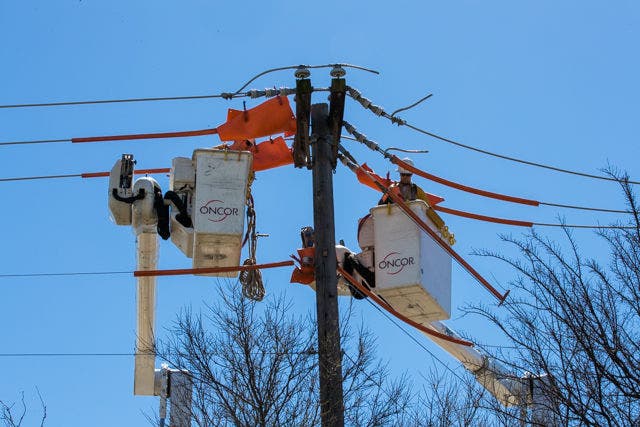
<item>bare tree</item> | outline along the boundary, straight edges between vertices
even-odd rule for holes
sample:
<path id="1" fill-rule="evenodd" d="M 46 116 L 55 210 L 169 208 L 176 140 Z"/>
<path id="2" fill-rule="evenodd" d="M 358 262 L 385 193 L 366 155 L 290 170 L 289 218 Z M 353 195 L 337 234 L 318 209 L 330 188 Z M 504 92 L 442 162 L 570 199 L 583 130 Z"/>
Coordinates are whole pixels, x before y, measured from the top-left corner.
<path id="1" fill-rule="evenodd" d="M 2 422 L 4 427 L 20 427 L 24 421 L 27 414 L 27 405 L 26 407 L 24 392 L 20 392 L 19 406 L 17 402 L 6 403 L 5 401 L 0 400 L 0 422 Z M 44 426 L 45 420 L 47 416 L 47 408 L 38 389 L 36 387 L 37 394 L 40 401 L 42 412 L 40 427 Z"/>
<path id="2" fill-rule="evenodd" d="M 170 332 L 170 338 L 160 346 L 162 356 L 174 368 L 187 370 L 193 375 L 194 395 L 192 419 L 200 426 L 234 425 L 239 426 L 311 426 L 320 424 L 320 412 L 315 320 L 310 316 L 294 316 L 290 314 L 291 304 L 282 297 L 272 297 L 258 304 L 243 298 L 237 287 L 229 287 L 219 293 L 219 302 L 207 308 L 205 315 L 186 311 L 180 314 Z M 369 331 L 351 328 L 348 312 L 343 314 L 342 331 L 345 420 L 348 425 L 402 425 L 411 399 L 410 387 L 405 377 L 394 380 L 389 379 L 387 366 L 378 360 L 375 353 L 375 340 Z"/>
<path id="3" fill-rule="evenodd" d="M 486 251 L 480 254 L 508 262 L 519 274 L 518 279 L 512 282 L 512 296 L 505 303 L 506 310 L 495 311 L 486 307 L 473 307 L 469 310 L 487 317 L 508 337 L 513 348 L 495 352 L 495 356 L 515 371 L 546 375 L 540 390 L 548 399 L 544 409 L 546 422 L 561 425 L 640 426 L 640 221 L 635 196 L 624 176 L 621 182 L 630 213 L 629 228 L 602 228 L 597 234 L 611 254 L 607 265 L 582 255 L 574 237 L 569 229 L 565 228 L 565 248 L 534 232 L 523 238 L 503 237 L 504 241 L 514 245 L 520 252 L 520 259 L 509 258 L 499 253 Z"/>
<path id="4" fill-rule="evenodd" d="M 472 425 L 559 425 L 640 426 L 640 251 L 640 216 L 631 187 L 621 179 L 630 212 L 628 228 L 601 229 L 597 235 L 609 249 L 610 258 L 606 264 L 583 256 L 570 230 L 565 228 L 564 248 L 535 232 L 520 238 L 502 237 L 519 250 L 519 258 L 510 258 L 499 253 L 486 251 L 479 254 L 501 260 L 512 266 L 519 275 L 512 283 L 512 295 L 500 309 L 477 306 L 468 308 L 469 312 L 485 316 L 502 331 L 511 343 L 505 348 L 488 352 L 517 375 L 543 375 L 536 391 L 545 397 L 533 412 L 518 407 L 504 408 L 469 375 L 452 377 L 433 373 L 426 378 L 422 390 L 415 394 L 405 377 L 389 381 L 387 367 L 376 358 L 374 337 L 367 330 L 350 328 L 349 311 L 342 314 L 343 373 L 345 396 L 345 422 L 349 425 L 467 426 Z M 199 426 L 236 425 L 268 426 L 283 425 L 317 426 L 320 422 L 315 326 L 312 316 L 294 317 L 289 314 L 290 303 L 280 296 L 259 305 L 242 298 L 238 289 L 228 289 L 220 294 L 220 301 L 203 315 L 185 312 L 180 315 L 162 352 L 173 367 L 191 371 L 195 386 L 193 418 Z"/>

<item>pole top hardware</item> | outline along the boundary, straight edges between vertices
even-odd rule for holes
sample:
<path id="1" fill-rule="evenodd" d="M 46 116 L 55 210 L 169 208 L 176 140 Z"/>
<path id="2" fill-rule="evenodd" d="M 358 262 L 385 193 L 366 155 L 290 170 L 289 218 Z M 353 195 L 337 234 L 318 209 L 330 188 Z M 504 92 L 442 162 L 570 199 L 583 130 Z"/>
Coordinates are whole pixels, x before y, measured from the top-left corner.
<path id="1" fill-rule="evenodd" d="M 309 70 L 306 66 L 300 65 L 300 67 L 299 65 L 294 73 L 295 78 L 300 79 L 310 78 L 310 74 L 311 74 Z"/>
<path id="2" fill-rule="evenodd" d="M 346 72 L 342 66 L 336 63 L 330 72 L 330 76 L 334 78 L 340 78 L 346 75 Z"/>

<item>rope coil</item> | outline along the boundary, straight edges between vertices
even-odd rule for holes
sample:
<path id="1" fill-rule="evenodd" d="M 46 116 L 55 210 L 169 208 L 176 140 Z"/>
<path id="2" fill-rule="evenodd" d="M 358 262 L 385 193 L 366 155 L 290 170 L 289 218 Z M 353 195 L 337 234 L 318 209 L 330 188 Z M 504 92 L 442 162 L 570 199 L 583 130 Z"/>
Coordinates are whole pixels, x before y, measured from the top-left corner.
<path id="1" fill-rule="evenodd" d="M 256 229 L 256 215 L 254 207 L 254 200 L 249 186 L 247 201 L 247 210 L 246 214 L 247 220 L 247 231 L 244 243 L 248 242 L 249 256 L 243 263 L 244 266 L 252 266 L 256 265 L 257 236 Z M 261 301 L 264 297 L 266 292 L 263 283 L 261 271 L 258 269 L 240 271 L 239 281 L 242 285 L 242 292 L 245 297 L 257 301 Z"/>

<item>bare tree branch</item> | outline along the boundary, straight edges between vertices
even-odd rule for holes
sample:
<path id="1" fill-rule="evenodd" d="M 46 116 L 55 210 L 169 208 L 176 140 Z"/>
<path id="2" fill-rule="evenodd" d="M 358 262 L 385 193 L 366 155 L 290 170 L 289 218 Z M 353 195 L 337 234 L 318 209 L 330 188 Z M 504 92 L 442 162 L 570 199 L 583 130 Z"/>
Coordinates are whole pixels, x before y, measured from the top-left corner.
<path id="1" fill-rule="evenodd" d="M 520 239 L 504 235 L 502 240 L 513 245 L 520 251 L 521 259 L 509 258 L 497 252 L 479 251 L 479 255 L 488 256 L 506 262 L 520 276 L 512 282 L 515 297 L 506 303 L 507 315 L 498 315 L 486 307 L 480 306 L 468 307 L 467 311 L 485 316 L 503 332 L 517 350 L 508 352 L 494 351 L 494 356 L 516 371 L 547 375 L 543 390 L 552 403 L 548 409 L 553 412 L 553 419 L 562 425 L 598 425 L 617 426 L 640 425 L 640 341 L 640 222 L 634 194 L 624 177 L 619 177 L 631 213 L 629 220 L 634 229 L 602 229 L 597 234 L 608 247 L 611 255 L 609 265 L 582 256 L 576 241 L 569 230 L 565 230 L 565 249 L 534 232 Z"/>

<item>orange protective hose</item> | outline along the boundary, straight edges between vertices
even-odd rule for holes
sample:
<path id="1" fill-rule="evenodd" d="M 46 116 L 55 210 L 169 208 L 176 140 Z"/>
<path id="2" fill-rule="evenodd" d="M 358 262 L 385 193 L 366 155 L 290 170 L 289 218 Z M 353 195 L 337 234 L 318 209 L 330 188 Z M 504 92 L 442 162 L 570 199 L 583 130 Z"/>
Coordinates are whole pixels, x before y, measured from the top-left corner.
<path id="1" fill-rule="evenodd" d="M 392 315 L 422 332 L 440 339 L 466 346 L 473 346 L 473 343 L 465 340 L 454 338 L 431 329 L 408 318 L 394 309 L 375 294 L 359 283 L 349 274 L 342 268 L 338 266 L 337 270 L 343 277 L 360 291 L 379 305 Z"/>
<path id="2" fill-rule="evenodd" d="M 479 220 L 483 221 L 517 226 L 528 227 L 532 227 L 534 224 L 531 222 L 516 220 L 506 219 L 481 215 L 449 208 L 440 206 L 433 206 L 434 210 L 458 216 Z"/>
<path id="3" fill-rule="evenodd" d="M 453 182 L 437 176 L 430 174 L 402 161 L 396 156 L 392 156 L 391 162 L 417 175 L 435 182 L 470 193 L 490 198 L 516 203 L 534 206 L 539 206 L 540 202 L 534 200 L 516 197 L 487 191 Z"/>
<path id="4" fill-rule="evenodd" d="M 74 138 L 70 139 L 72 143 L 82 143 L 108 141 L 129 140 L 164 138 L 186 137 L 208 135 L 216 134 L 218 129 L 214 128 L 212 129 L 208 129 L 192 131 L 171 132 L 159 133 L 136 134 L 122 135 L 87 137 Z"/>
<path id="5" fill-rule="evenodd" d="M 159 270 L 137 270 L 133 272 L 134 277 L 171 276 L 178 275 L 201 274 L 222 273 L 227 272 L 244 271 L 289 266 L 295 265 L 293 261 L 284 261 L 280 262 L 255 265 L 249 265 L 225 267 L 209 268 L 181 269 Z"/>
<path id="6" fill-rule="evenodd" d="M 169 173 L 171 168 L 157 168 L 155 169 L 144 169 L 134 170 L 134 174 L 138 175 L 141 174 L 148 174 Z M 110 172 L 94 172 L 90 173 L 82 173 L 80 176 L 83 178 L 87 178 L 106 177 L 110 176 Z"/>

